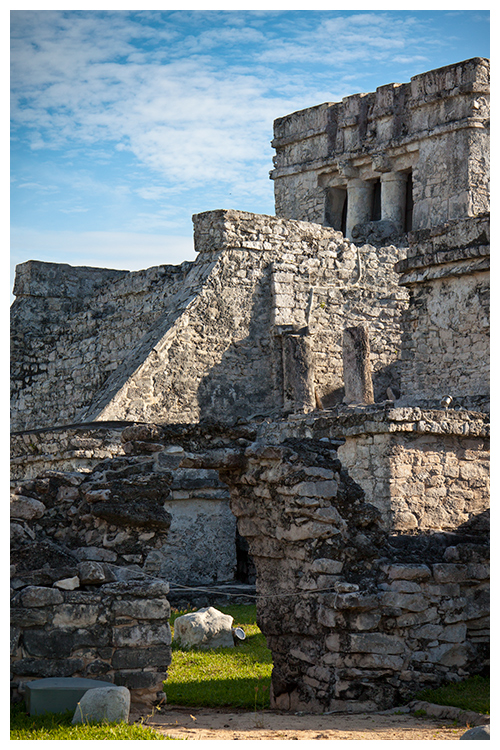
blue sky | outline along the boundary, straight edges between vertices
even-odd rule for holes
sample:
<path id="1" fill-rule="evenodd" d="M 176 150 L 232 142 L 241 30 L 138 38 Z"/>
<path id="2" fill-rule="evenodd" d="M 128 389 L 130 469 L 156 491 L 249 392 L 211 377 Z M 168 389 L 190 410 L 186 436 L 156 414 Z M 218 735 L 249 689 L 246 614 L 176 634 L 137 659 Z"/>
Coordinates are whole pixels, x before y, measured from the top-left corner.
<path id="1" fill-rule="evenodd" d="M 219 207 L 274 214 L 271 141 L 273 120 L 294 111 L 394 82 L 405 82 L 418 73 L 475 56 L 489 57 L 489 7 L 458 11 L 446 2 L 443 10 L 376 10 L 373 3 L 356 10 L 146 10 L 142 11 L 86 10 L 11 10 L 12 139 L 11 144 L 11 265 L 32 259 L 135 270 L 154 265 L 193 259 L 191 215 Z"/>

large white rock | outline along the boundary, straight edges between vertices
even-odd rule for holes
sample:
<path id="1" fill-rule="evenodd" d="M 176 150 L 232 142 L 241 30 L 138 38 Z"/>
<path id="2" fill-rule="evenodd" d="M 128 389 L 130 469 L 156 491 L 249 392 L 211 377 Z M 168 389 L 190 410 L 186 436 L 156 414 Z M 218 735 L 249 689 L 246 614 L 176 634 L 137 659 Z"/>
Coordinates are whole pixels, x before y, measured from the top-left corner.
<path id="1" fill-rule="evenodd" d="M 178 641 L 181 646 L 198 646 L 206 648 L 229 647 L 234 647 L 234 642 L 232 630 L 233 616 L 224 614 L 212 607 L 208 607 L 179 617 L 175 620 L 174 629 L 174 640 Z"/>
<path id="2" fill-rule="evenodd" d="M 71 724 L 113 723 L 118 722 L 123 722 L 128 723 L 130 708 L 130 692 L 126 687 L 110 685 L 100 688 L 92 688 L 85 693 L 77 705 Z"/>

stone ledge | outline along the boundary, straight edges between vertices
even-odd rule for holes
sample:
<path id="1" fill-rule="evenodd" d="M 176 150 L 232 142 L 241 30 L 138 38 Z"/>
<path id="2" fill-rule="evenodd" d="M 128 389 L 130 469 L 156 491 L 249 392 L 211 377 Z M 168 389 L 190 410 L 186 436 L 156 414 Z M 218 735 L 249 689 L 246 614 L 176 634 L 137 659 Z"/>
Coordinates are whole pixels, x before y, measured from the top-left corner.
<path id="1" fill-rule="evenodd" d="M 376 434 L 401 432 L 423 434 L 435 434 L 480 437 L 489 437 L 489 420 L 486 414 L 464 410 L 456 411 L 452 409 L 444 410 L 425 410 L 418 407 L 395 407 L 392 403 L 388 405 L 380 405 L 341 407 L 334 413 L 330 413 L 326 410 L 306 415 L 294 415 L 293 426 L 295 431 L 303 426 L 305 432 L 309 432 L 316 437 L 316 430 L 331 435 L 353 436 L 363 434 Z"/>

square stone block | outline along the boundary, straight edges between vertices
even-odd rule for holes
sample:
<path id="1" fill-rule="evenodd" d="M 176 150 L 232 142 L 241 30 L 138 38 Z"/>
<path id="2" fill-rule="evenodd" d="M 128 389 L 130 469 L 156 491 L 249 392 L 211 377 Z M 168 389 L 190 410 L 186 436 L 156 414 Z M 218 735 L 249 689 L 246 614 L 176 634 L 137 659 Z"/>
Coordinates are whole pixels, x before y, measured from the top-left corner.
<path id="1" fill-rule="evenodd" d="M 104 681 L 82 678 L 66 678 L 53 677 L 30 681 L 26 685 L 26 692 L 25 699 L 28 715 L 39 715 L 47 713 L 59 713 L 69 710 L 74 711 L 79 701 L 88 690 L 94 688 L 101 688 L 110 684 Z"/>

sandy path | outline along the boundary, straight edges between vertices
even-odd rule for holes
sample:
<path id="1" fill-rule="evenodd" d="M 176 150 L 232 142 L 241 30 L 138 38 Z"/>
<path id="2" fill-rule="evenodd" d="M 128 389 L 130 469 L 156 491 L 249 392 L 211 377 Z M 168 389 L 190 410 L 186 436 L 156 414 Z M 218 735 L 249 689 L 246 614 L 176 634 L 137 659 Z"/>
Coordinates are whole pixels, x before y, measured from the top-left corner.
<path id="1" fill-rule="evenodd" d="M 369 714 L 297 715 L 266 710 L 257 712 L 202 708 L 173 707 L 164 707 L 152 717 L 142 719 L 146 725 L 174 738 L 190 740 L 419 740 L 458 740 L 467 728 L 467 723 L 434 717 L 417 717 L 409 713 L 399 714 L 389 713 Z"/>

